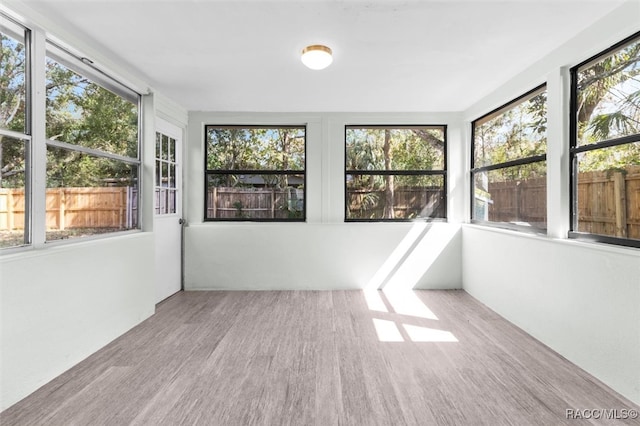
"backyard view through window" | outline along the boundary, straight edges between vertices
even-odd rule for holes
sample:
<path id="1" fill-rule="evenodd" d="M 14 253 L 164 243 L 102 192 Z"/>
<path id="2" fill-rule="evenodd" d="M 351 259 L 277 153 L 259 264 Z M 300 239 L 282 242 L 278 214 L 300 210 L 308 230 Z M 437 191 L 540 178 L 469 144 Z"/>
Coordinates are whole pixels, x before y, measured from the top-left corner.
<path id="1" fill-rule="evenodd" d="M 205 169 L 205 220 L 266 221 L 305 221 L 305 158 L 306 128 L 302 126 L 220 126 L 207 125 L 205 129 L 206 160 Z"/>
<path id="2" fill-rule="evenodd" d="M 541 86 L 473 122 L 472 167 L 471 171 L 473 200 L 472 219 L 477 222 L 494 223 L 504 226 L 522 229 L 541 230 L 546 229 L 546 152 L 547 145 L 546 132 L 547 123 L 546 92 L 545 86 Z"/>
<path id="3" fill-rule="evenodd" d="M 138 198 L 138 95 L 107 80 L 110 91 L 83 75 L 92 70 L 84 70 L 81 63 L 54 45 L 49 45 L 46 63 L 46 94 L 47 180 L 46 201 L 47 205 L 46 236 L 47 241 L 99 234 L 138 228 L 137 202 Z"/>
<path id="4" fill-rule="evenodd" d="M 25 48 L 26 30 L 0 15 L 0 210 L 0 248 L 20 246 L 29 243 L 29 224 L 27 212 L 29 195 L 25 193 L 25 186 L 28 181 L 30 136 L 28 127 L 27 80 L 27 57 Z"/>
<path id="5" fill-rule="evenodd" d="M 598 240 L 640 247 L 640 33 L 635 36 L 572 69 L 572 203 L 572 236 L 593 238 Z"/>
<path id="6" fill-rule="evenodd" d="M 346 126 L 345 131 L 346 152 L 345 157 L 345 204 L 347 221 L 381 221 L 446 218 L 446 126 Z"/>

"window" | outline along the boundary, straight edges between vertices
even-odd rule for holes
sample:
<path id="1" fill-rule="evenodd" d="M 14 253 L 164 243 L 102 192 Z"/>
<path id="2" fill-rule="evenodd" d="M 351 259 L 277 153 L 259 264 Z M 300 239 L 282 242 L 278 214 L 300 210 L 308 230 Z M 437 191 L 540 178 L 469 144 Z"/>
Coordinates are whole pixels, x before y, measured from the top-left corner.
<path id="1" fill-rule="evenodd" d="M 345 221 L 404 221 L 416 219 L 446 219 L 446 126 L 354 126 L 345 127 Z"/>
<path id="2" fill-rule="evenodd" d="M 510 228 L 539 232 L 546 229 L 546 121 L 546 86 L 542 85 L 505 105 L 472 122 L 471 188 L 472 200 L 472 222 L 493 224 Z"/>
<path id="3" fill-rule="evenodd" d="M 0 14 L 0 212 L 0 249 L 30 244 L 29 195 L 27 189 L 29 185 L 30 151 L 31 143 L 29 87 L 29 57 L 27 51 L 29 31 Z"/>
<path id="4" fill-rule="evenodd" d="M 176 145 L 176 139 L 156 131 L 156 148 L 155 171 L 155 215 L 167 215 L 176 213 L 176 198 L 178 190 L 178 169 Z"/>
<path id="5" fill-rule="evenodd" d="M 139 95 L 101 74 L 50 42 L 47 47 L 46 70 L 46 136 L 47 140 L 46 241 L 86 236 L 138 228 L 138 186 L 139 166 L 138 139 Z"/>
<path id="6" fill-rule="evenodd" d="M 569 237 L 640 247 L 640 32 L 570 70 L 571 71 L 571 128 L 572 230 Z"/>
<path id="7" fill-rule="evenodd" d="M 305 221 L 305 162 L 306 128 L 302 126 L 221 126 L 206 125 L 205 132 L 205 220 L 250 221 Z"/>

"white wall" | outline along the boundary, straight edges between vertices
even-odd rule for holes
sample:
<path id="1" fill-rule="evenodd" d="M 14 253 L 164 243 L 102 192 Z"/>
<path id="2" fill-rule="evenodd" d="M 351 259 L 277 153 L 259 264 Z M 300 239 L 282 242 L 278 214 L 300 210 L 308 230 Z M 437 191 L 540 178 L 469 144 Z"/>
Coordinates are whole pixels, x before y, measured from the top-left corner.
<path id="1" fill-rule="evenodd" d="M 522 235 L 511 232 L 466 225 L 463 230 L 463 279 L 465 291 L 557 352 L 636 403 L 640 403 L 640 253 L 633 249 L 602 247 L 592 244 Z"/>
<path id="2" fill-rule="evenodd" d="M 548 94 L 548 233 L 547 237 L 534 236 L 471 225 L 464 225 L 462 259 L 464 289 L 484 304 L 538 339 L 634 402 L 640 404 L 640 250 L 566 240 L 569 227 L 569 191 L 568 124 L 569 68 L 587 59 L 619 41 L 640 30 L 640 2 L 630 1 L 511 80 L 464 113 L 468 129 L 472 120 L 546 81 Z"/>
<path id="3" fill-rule="evenodd" d="M 136 233 L 116 237 L 49 247 L 0 257 L 0 273 L 2 284 L 0 288 L 0 348 L 1 409 L 7 408 L 154 313 L 153 235 L 149 233 Z"/>
<path id="4" fill-rule="evenodd" d="M 187 153 L 186 200 L 188 226 L 185 231 L 185 289 L 346 289 L 362 288 L 376 281 L 378 287 L 394 284 L 400 275 L 417 288 L 459 288 L 461 284 L 460 256 L 461 244 L 459 225 L 452 223 L 438 223 L 426 229 L 424 223 L 344 223 L 344 125 L 352 124 L 449 124 L 449 144 L 460 145 L 461 133 L 458 114 L 363 114 L 329 113 L 310 114 L 298 113 L 219 113 L 195 112 L 189 114 L 189 130 Z M 204 124 L 240 124 L 307 125 L 307 223 L 255 223 L 203 222 L 204 200 Z M 460 215 L 463 186 L 459 184 L 463 164 L 454 159 L 449 164 L 449 180 L 452 191 L 448 206 L 450 216 Z"/>
<path id="5" fill-rule="evenodd" d="M 187 120 L 186 110 L 157 94 L 143 97 L 143 123 L 140 209 L 143 232 L 136 231 L 92 239 L 50 243 L 44 243 L 44 205 L 34 202 L 33 243 L 31 247 L 3 251 L 0 262 L 0 411 L 5 409 L 133 327 L 155 312 L 154 265 L 153 200 L 155 138 L 154 119 L 157 114 L 184 126 Z M 98 67 L 142 93 L 147 93 L 148 85 L 112 54 L 96 51 L 88 40 L 44 16 L 24 2 L 10 0 L 7 5 L 15 13 L 14 18 L 33 30 L 34 52 L 43 56 L 45 35 L 86 57 L 91 57 Z M 34 159 L 35 188 L 43 192 L 45 161 L 44 156 Z M 34 115 L 44 117 L 42 91 L 35 94 Z M 33 137 L 34 144 L 43 144 L 44 129 L 36 127 Z M 36 71 L 44 79 L 43 67 L 37 65 Z"/>
<path id="6" fill-rule="evenodd" d="M 186 235 L 186 268 L 185 285 L 187 289 L 240 289 L 244 290 L 297 289 L 331 290 L 406 285 L 418 288 L 460 288 L 462 276 L 460 266 L 461 234 L 458 226 L 440 223 L 423 230 L 420 225 L 406 224 L 373 224 L 367 223 L 345 224 L 312 224 L 306 223 L 284 224 L 242 224 L 208 223 L 188 227 Z M 399 281 L 399 276 L 410 277 Z M 436 246 L 438 251 L 432 252 Z"/>

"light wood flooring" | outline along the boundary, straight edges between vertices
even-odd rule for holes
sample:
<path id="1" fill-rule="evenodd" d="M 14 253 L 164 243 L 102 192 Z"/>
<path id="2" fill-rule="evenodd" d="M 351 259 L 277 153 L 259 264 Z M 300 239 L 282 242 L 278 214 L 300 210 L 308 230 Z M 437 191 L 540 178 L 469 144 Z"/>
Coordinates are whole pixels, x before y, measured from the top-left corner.
<path id="1" fill-rule="evenodd" d="M 565 419 L 567 409 L 638 409 L 634 405 L 476 301 L 463 291 L 415 291 L 398 298 L 376 292 L 367 299 L 362 291 L 218 292 L 181 292 L 157 306 L 157 314 L 1 414 L 0 425 L 442 425 L 484 425 L 639 424 L 630 420 L 607 422 Z"/>

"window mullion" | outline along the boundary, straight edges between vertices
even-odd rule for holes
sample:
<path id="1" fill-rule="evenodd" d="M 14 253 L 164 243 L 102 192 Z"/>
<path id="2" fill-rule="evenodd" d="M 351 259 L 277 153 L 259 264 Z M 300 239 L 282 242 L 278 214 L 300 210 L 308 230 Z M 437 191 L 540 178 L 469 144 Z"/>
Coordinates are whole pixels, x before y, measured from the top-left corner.
<path id="1" fill-rule="evenodd" d="M 46 70 L 45 66 L 46 46 L 45 34 L 39 30 L 34 30 L 31 34 L 31 83 L 30 88 L 31 110 L 31 119 L 30 172 L 30 189 L 26 192 L 30 194 L 31 240 L 34 247 L 41 247 L 45 244 L 46 224 L 46 183 L 47 179 L 46 142 L 45 128 L 46 124 Z"/>

